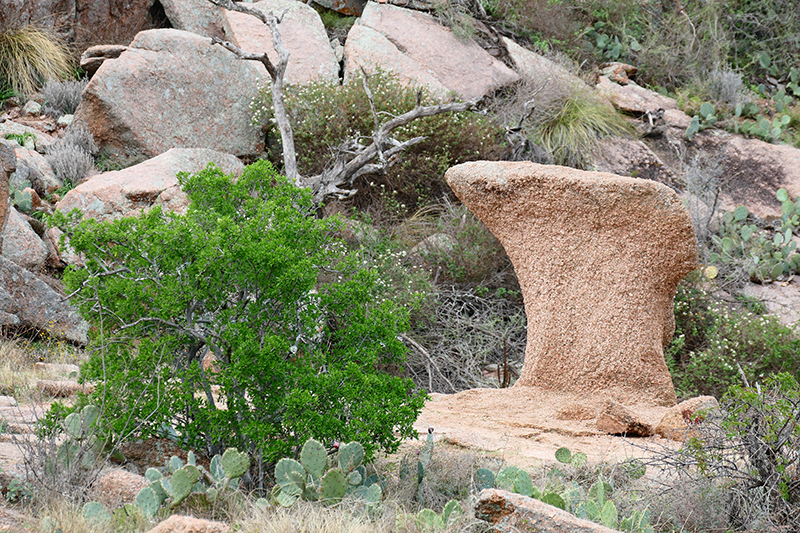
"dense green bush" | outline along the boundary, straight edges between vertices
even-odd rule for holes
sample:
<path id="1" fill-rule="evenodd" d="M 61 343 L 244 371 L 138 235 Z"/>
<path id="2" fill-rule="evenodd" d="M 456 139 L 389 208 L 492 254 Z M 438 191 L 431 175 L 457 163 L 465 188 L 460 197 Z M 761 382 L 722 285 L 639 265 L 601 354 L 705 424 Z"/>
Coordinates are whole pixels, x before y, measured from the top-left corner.
<path id="1" fill-rule="evenodd" d="M 782 325 L 777 317 L 738 309 L 715 299 L 706 290 L 685 280 L 679 287 L 675 299 L 675 311 L 676 327 L 675 335 L 667 349 L 667 357 L 678 396 L 683 398 L 704 394 L 721 397 L 731 386 L 742 382 L 739 367 L 750 382 L 756 382 L 778 372 L 787 372 L 800 378 L 800 340 L 792 328 Z"/>
<path id="2" fill-rule="evenodd" d="M 318 220 L 308 214 L 312 206 L 308 191 L 291 186 L 264 161 L 252 165 L 236 180 L 214 167 L 180 179 L 191 201 L 186 215 L 167 214 L 156 208 L 137 217 L 102 223 L 90 219 L 74 227 L 70 244 L 85 257 L 86 267 L 65 272 L 65 281 L 85 317 L 93 324 L 92 357 L 82 370 L 82 379 L 99 383 L 90 400 L 109 414 L 115 437 L 156 435 L 172 427 L 184 445 L 216 454 L 231 445 L 269 462 L 289 454 L 310 436 L 330 444 L 339 439 L 364 441 L 368 456 L 380 447 L 391 451 L 414 432 L 412 426 L 424 402 L 424 393 L 414 392 L 411 382 L 377 371 L 378 366 L 402 363 L 406 349 L 396 336 L 407 328 L 408 313 L 389 300 L 374 272 L 362 268 L 362 259 L 330 235 L 338 225 L 335 219 Z M 217 358 L 213 368 L 204 371 L 200 362 L 208 350 Z"/>
<path id="3" fill-rule="evenodd" d="M 385 204 L 399 216 L 414 210 L 418 204 L 425 204 L 438 199 L 449 190 L 443 179 L 444 172 L 452 165 L 471 160 L 496 159 L 500 152 L 501 131 L 486 118 L 470 112 L 442 114 L 419 119 L 395 131 L 394 135 L 400 142 L 419 136 L 427 137 L 424 141 L 415 145 L 401 155 L 401 160 L 388 169 L 384 175 L 368 175 L 355 182 L 361 192 L 356 198 L 357 205 L 364 207 L 376 202 Z M 293 86 L 286 89 L 285 100 L 294 134 L 300 174 L 313 176 L 332 164 L 336 155 L 333 151 L 344 141 L 370 143 L 375 124 L 371 108 L 361 78 L 356 78 L 343 85 L 322 81 L 303 86 Z M 368 83 L 374 98 L 375 109 L 380 123 L 414 108 L 419 89 L 403 86 L 394 74 L 379 72 L 370 77 Z M 251 107 L 254 124 L 267 124 L 272 116 L 271 93 L 268 87 L 260 90 Z M 435 102 L 427 91 L 422 90 L 422 104 L 431 105 Z"/>

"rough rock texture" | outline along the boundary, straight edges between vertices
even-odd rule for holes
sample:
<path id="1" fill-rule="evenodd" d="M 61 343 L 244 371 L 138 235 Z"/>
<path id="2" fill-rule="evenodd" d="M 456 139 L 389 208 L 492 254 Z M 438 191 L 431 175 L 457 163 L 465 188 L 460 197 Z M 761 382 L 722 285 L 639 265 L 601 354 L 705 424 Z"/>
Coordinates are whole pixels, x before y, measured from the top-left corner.
<path id="1" fill-rule="evenodd" d="M 358 23 L 382 33 L 401 54 L 411 61 L 396 62 L 383 60 L 379 62 L 382 68 L 395 71 L 403 79 L 412 79 L 421 75 L 431 76 L 448 89 L 467 99 L 483 96 L 519 80 L 519 75 L 489 54 L 473 41 L 461 43 L 449 29 L 442 26 L 428 15 L 394 6 L 368 2 Z M 370 42 L 353 41 L 349 35 L 345 45 L 345 78 L 352 78 L 362 64 L 367 71 L 375 70 L 377 54 L 369 49 Z"/>
<path id="2" fill-rule="evenodd" d="M 150 533 L 229 533 L 231 530 L 229 526 L 221 522 L 212 521 L 185 516 L 173 515 L 147 532 Z"/>
<path id="3" fill-rule="evenodd" d="M 493 524 L 501 531 L 517 531 L 521 533 L 616 533 L 616 531 L 590 521 L 578 518 L 571 514 L 543 502 L 526 496 L 497 489 L 485 489 L 480 492 L 475 508 L 475 514 L 477 518 L 485 520 Z"/>
<path id="4" fill-rule="evenodd" d="M 188 206 L 188 199 L 181 190 L 176 176 L 180 172 L 196 173 L 205 168 L 209 162 L 213 162 L 225 172 L 240 174 L 244 165 L 234 156 L 206 149 L 180 149 L 176 148 L 152 159 L 120 171 L 113 171 L 95 175 L 68 192 L 62 200 L 56 204 L 56 209 L 66 213 L 76 208 L 82 212 L 85 218 L 94 218 L 100 220 L 109 220 L 138 214 L 142 209 L 148 209 L 154 205 L 162 205 L 165 209 L 181 212 Z"/>
<path id="5" fill-rule="evenodd" d="M 501 37 L 512 61 L 521 77 L 534 82 L 538 88 L 549 79 L 548 88 L 560 85 L 565 85 L 588 89 L 590 88 L 582 79 L 576 76 L 560 65 L 534 52 L 527 50 L 509 38 Z"/>
<path id="6" fill-rule="evenodd" d="M 40 237 L 35 233 L 31 227 L 15 209 L 11 208 L 8 212 L 7 219 L 0 238 L 0 256 L 13 262 L 23 268 L 33 268 L 43 265 L 48 255 L 47 247 Z"/>
<path id="7" fill-rule="evenodd" d="M 92 77 L 106 59 L 117 59 L 122 53 L 127 50 L 127 46 L 119 45 L 96 45 L 88 48 L 82 53 L 80 60 L 80 66 L 86 73 L 88 78 Z"/>
<path id="8" fill-rule="evenodd" d="M 30 133 L 36 136 L 35 147 L 37 152 L 43 154 L 48 147 L 54 142 L 54 138 L 47 134 L 33 128 L 18 123 L 11 120 L 0 122 L 0 138 L 4 138 L 6 134 L 19 134 Z"/>
<path id="9" fill-rule="evenodd" d="M 18 187 L 25 181 L 28 181 L 33 189 L 42 197 L 47 196 L 64 185 L 55 175 L 52 169 L 45 159 L 45 157 L 37 152 L 18 145 L 15 149 L 17 169 L 12 179 L 12 184 Z"/>
<path id="10" fill-rule="evenodd" d="M 754 297 L 765 304 L 769 313 L 778 317 L 783 325 L 791 326 L 800 321 L 800 283 L 795 277 L 787 282 L 778 282 L 758 284 L 747 284 L 742 291 L 743 295 Z"/>
<path id="11" fill-rule="evenodd" d="M 3 16 L 3 22 L 12 21 L 14 27 L 20 27 L 34 23 L 49 31 L 62 31 L 68 28 L 66 37 L 70 38 L 74 37 L 73 25 L 77 0 L 38 0 L 34 1 L 14 0 L 0 0 L 0 12 Z"/>
<path id="12" fill-rule="evenodd" d="M 213 4 L 208 0 L 160 0 L 163 9 L 173 28 L 186 31 L 192 32 L 205 37 L 214 37 L 225 38 L 223 27 L 224 23 L 223 19 L 222 8 Z"/>
<path id="13" fill-rule="evenodd" d="M 317 79 L 338 80 L 339 66 L 318 13 L 310 6 L 294 0 L 265 0 L 248 6 L 268 14 L 280 15 L 284 10 L 288 9 L 279 28 L 284 46 L 290 53 L 285 79 L 286 84 L 302 84 Z M 226 11 L 224 15 L 226 32 L 230 35 L 231 40 L 244 50 L 253 53 L 267 53 L 273 63 L 277 63 L 278 57 L 273 45 L 272 34 L 268 27 L 255 17 L 238 12 Z M 265 67 L 258 62 L 246 61 L 246 66 L 255 70 L 262 79 L 269 80 Z M 229 60 L 235 61 L 230 53 L 226 52 L 229 56 Z"/>
<path id="14" fill-rule="evenodd" d="M 15 144 L 0 138 L 0 250 L 2 250 L 2 236 L 9 209 L 9 180 L 10 174 L 14 172 L 16 168 L 16 157 L 14 149 Z"/>
<path id="15" fill-rule="evenodd" d="M 142 31 L 119 58 L 105 61 L 84 90 L 82 99 L 74 118 L 85 121 L 99 146 L 120 154 L 130 150 L 152 157 L 173 148 L 210 148 L 238 155 L 253 155 L 262 152 L 263 143 L 260 132 L 250 124 L 249 105 L 257 89 L 258 75 L 244 62 L 235 60 L 226 49 L 209 44 L 211 40 L 192 33 L 171 29 Z"/>
<path id="16" fill-rule="evenodd" d="M 701 396 L 684 401 L 668 410 L 664 415 L 658 425 L 654 428 L 654 433 L 665 438 L 681 441 L 693 435 L 693 431 L 692 426 L 701 422 L 707 413 L 719 408 L 718 400 L 711 396 Z"/>
<path id="17" fill-rule="evenodd" d="M 604 410 L 597 419 L 597 426 L 599 430 L 612 435 L 622 435 L 632 437 L 646 437 L 653 434 L 653 429 L 649 424 L 642 420 L 634 413 L 618 402 L 609 401 Z"/>
<path id="18" fill-rule="evenodd" d="M 93 492 L 92 499 L 101 503 L 108 509 L 115 509 L 123 506 L 128 503 L 133 503 L 138 492 L 145 487 L 149 486 L 150 482 L 143 476 L 124 470 L 118 469 L 114 469 L 105 472 L 98 477 L 93 486 L 92 491 Z"/>
<path id="19" fill-rule="evenodd" d="M 625 176 L 634 176 L 638 178 L 650 179 L 667 184 L 678 184 L 677 176 L 645 143 L 639 140 L 617 137 L 605 137 L 599 141 L 592 155 L 592 160 L 595 170 Z"/>
<path id="20" fill-rule="evenodd" d="M 137 33 L 145 29 L 153 27 L 154 21 L 150 11 L 154 4 L 154 0 L 76 0 L 76 13 L 74 39 L 78 42 L 127 44 Z"/>
<path id="21" fill-rule="evenodd" d="M 609 99 L 613 105 L 624 112 L 633 113 L 642 113 L 659 109 L 672 110 L 678 110 L 677 101 L 640 86 L 631 81 L 626 85 L 618 85 L 604 76 L 600 76 L 596 88 L 597 92 Z"/>
<path id="22" fill-rule="evenodd" d="M 666 186 L 651 181 L 530 163 L 496 162 L 475 162 L 458 165 L 447 171 L 446 178 L 453 191 L 500 240 L 513 263 L 523 294 L 528 322 L 525 363 L 516 386 L 534 386 L 563 391 L 606 394 L 610 398 L 623 403 L 649 403 L 673 406 L 677 400 L 662 350 L 674 332 L 673 298 L 678 282 L 696 266 L 696 241 L 690 217 L 674 192 Z"/>
<path id="23" fill-rule="evenodd" d="M 66 398 L 74 396 L 77 392 L 91 393 L 94 388 L 90 385 L 83 385 L 73 380 L 38 380 L 36 384 L 37 389 L 43 393 L 54 398 Z"/>
<path id="24" fill-rule="evenodd" d="M 367 3 L 367 0 L 316 0 L 315 3 L 327 8 L 348 16 L 361 16 L 362 13 Z"/>
<path id="25" fill-rule="evenodd" d="M 13 317 L 11 322 L 41 331 L 47 331 L 49 335 L 55 338 L 64 339 L 81 344 L 87 344 L 88 324 L 80 316 L 75 308 L 62 301 L 62 296 L 41 279 L 33 274 L 1 256 L 0 257 L 0 312 Z"/>

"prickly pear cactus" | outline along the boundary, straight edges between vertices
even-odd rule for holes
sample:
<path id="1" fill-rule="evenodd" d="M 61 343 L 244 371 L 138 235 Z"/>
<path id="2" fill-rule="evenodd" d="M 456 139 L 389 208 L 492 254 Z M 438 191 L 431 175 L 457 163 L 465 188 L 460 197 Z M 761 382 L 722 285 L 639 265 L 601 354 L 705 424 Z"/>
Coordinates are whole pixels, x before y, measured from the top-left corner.
<path id="1" fill-rule="evenodd" d="M 294 496 L 301 496 L 305 487 L 306 472 L 302 465 L 293 459 L 283 458 L 276 464 L 275 473 L 276 480 L 282 492 Z"/>
<path id="2" fill-rule="evenodd" d="M 184 467 L 175 471 L 170 480 L 172 488 L 172 492 L 173 500 L 170 504 L 170 508 L 173 508 L 180 504 L 183 500 L 191 494 L 193 485 L 199 478 L 199 472 L 196 468 L 192 469 Z"/>
<path id="3" fill-rule="evenodd" d="M 144 517 L 149 519 L 154 517 L 156 513 L 160 508 L 160 504 L 157 496 L 154 490 L 150 487 L 145 487 L 136 495 L 135 502 L 136 506 L 141 510 Z"/>
<path id="4" fill-rule="evenodd" d="M 327 451 L 321 443 L 313 439 L 309 439 L 304 445 L 300 457 L 300 462 L 307 473 L 320 480 L 324 474 L 328 464 L 327 459 Z"/>
<path id="5" fill-rule="evenodd" d="M 479 491 L 488 488 L 493 488 L 495 484 L 495 477 L 494 473 L 490 470 L 486 468 L 479 468 L 475 474 L 475 482 L 477 487 Z"/>
<path id="6" fill-rule="evenodd" d="M 342 444 L 339 449 L 338 460 L 338 465 L 342 472 L 349 473 L 363 462 L 364 456 L 364 450 L 362 445 L 357 442 L 351 442 L 346 444 Z"/>
<path id="7" fill-rule="evenodd" d="M 85 520 L 95 524 L 107 524 L 111 522 L 111 515 L 105 507 L 100 502 L 88 502 L 83 506 L 82 513 Z"/>
<path id="8" fill-rule="evenodd" d="M 326 473 L 321 480 L 320 487 L 320 498 L 322 502 L 330 505 L 338 503 L 345 496 L 347 489 L 347 481 L 344 473 L 339 468 L 334 468 Z"/>
<path id="9" fill-rule="evenodd" d="M 235 448 L 228 448 L 224 453 L 221 459 L 221 464 L 226 476 L 231 479 L 238 478 L 245 474 L 250 465 L 249 456 L 245 453 L 241 453 Z"/>

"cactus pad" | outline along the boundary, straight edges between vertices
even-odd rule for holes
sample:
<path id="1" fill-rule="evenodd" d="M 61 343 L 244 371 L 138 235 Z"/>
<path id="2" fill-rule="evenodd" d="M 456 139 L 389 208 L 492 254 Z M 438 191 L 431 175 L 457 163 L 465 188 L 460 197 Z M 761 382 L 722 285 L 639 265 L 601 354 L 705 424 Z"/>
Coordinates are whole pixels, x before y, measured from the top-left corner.
<path id="1" fill-rule="evenodd" d="M 277 464 L 275 468 L 275 478 L 282 492 L 295 496 L 299 496 L 304 491 L 306 473 L 302 465 L 293 459 L 283 458 Z"/>
<path id="2" fill-rule="evenodd" d="M 152 482 L 161 479 L 163 476 L 160 471 L 154 468 L 148 468 L 145 473 L 145 477 L 147 480 Z"/>
<path id="3" fill-rule="evenodd" d="M 221 456 L 217 454 L 212 459 L 210 463 L 210 473 L 213 478 L 215 482 L 219 483 L 223 481 L 225 477 L 225 473 L 222 467 L 221 460 Z"/>
<path id="4" fill-rule="evenodd" d="M 347 487 L 347 481 L 343 472 L 339 468 L 334 468 L 326 473 L 321 480 L 320 489 L 320 499 L 325 503 L 329 505 L 337 503 L 343 498 L 346 493 Z"/>
<path id="5" fill-rule="evenodd" d="M 249 456 L 245 453 L 241 453 L 235 448 L 228 448 L 224 453 L 221 460 L 221 464 L 226 476 L 231 479 L 241 477 L 246 472 L 250 465 Z"/>
<path id="6" fill-rule="evenodd" d="M 218 489 L 212 487 L 208 489 L 206 493 L 206 497 L 208 502 L 213 503 L 216 501 L 218 494 Z"/>
<path id="7" fill-rule="evenodd" d="M 301 450 L 300 461 L 306 471 L 313 476 L 319 479 L 323 476 L 327 465 L 327 453 L 323 445 L 314 439 L 308 439 Z"/>
<path id="8" fill-rule="evenodd" d="M 455 520 L 463 513 L 461 506 L 457 500 L 450 500 L 445 506 L 442 512 L 442 520 L 445 525 L 449 524 L 451 520 Z"/>
<path id="9" fill-rule="evenodd" d="M 95 427 L 100 417 L 101 412 L 99 408 L 94 405 L 90 404 L 85 406 L 82 410 L 80 416 L 82 427 L 84 430 Z"/>
<path id="10" fill-rule="evenodd" d="M 173 496 L 174 500 L 171 505 L 172 508 L 185 499 L 192 491 L 192 487 L 197 479 L 193 477 L 195 473 L 185 468 L 181 468 L 174 473 L 171 479 L 171 483 L 173 491 Z"/>
<path id="11" fill-rule="evenodd" d="M 361 464 L 364 458 L 364 450 L 362 445 L 357 442 L 351 442 L 346 444 L 342 444 L 339 449 L 338 460 L 339 467 L 344 473 L 348 473 Z"/>
<path id="12" fill-rule="evenodd" d="M 441 517 L 434 511 L 424 507 L 417 515 L 417 523 L 421 529 L 430 531 L 431 530 L 438 530 L 443 529 L 445 525 Z"/>
<path id="13" fill-rule="evenodd" d="M 82 434 L 83 434 L 81 422 L 80 415 L 76 413 L 70 413 L 65 419 L 63 423 L 65 431 L 70 438 L 78 440 L 82 438 Z"/>
<path id="14" fill-rule="evenodd" d="M 347 475 L 347 480 L 348 484 L 353 486 L 357 486 L 361 484 L 363 480 L 361 473 L 357 470 L 354 470 Z"/>
<path id="15" fill-rule="evenodd" d="M 486 468 L 480 468 L 476 471 L 475 478 L 475 482 L 477 487 L 479 491 L 488 488 L 494 487 L 495 481 L 495 477 L 494 473 L 490 470 Z"/>
<path id="16" fill-rule="evenodd" d="M 555 457 L 558 462 L 565 464 L 570 464 L 572 461 L 572 454 L 569 448 L 562 447 L 555 451 Z"/>
<path id="17" fill-rule="evenodd" d="M 156 494 L 151 487 L 144 487 L 137 495 L 135 499 L 135 504 L 142 512 L 145 518 L 153 518 L 160 507 Z"/>
<path id="18" fill-rule="evenodd" d="M 170 472 L 174 474 L 175 472 L 184 466 L 183 462 L 180 458 L 176 456 L 172 456 L 170 460 L 169 468 L 170 466 Z"/>
<path id="19" fill-rule="evenodd" d="M 111 520 L 111 515 L 101 503 L 97 502 L 88 502 L 83 507 L 82 513 L 84 518 L 87 522 L 91 522 L 95 524 L 108 524 Z"/>

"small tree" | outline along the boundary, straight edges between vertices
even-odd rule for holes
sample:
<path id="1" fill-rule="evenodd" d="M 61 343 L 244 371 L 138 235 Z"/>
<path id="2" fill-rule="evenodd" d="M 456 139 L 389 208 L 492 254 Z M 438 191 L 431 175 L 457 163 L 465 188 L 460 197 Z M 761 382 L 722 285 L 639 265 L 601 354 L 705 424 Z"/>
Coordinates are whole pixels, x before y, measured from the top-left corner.
<path id="1" fill-rule="evenodd" d="M 82 373 L 85 380 L 99 383 L 90 400 L 112 414 L 112 433 L 152 436 L 172 426 L 186 445 L 216 453 L 231 445 L 270 462 L 288 454 L 311 437 L 331 444 L 336 440 L 359 440 L 370 454 L 380 447 L 391 451 L 414 432 L 412 425 L 424 404 L 424 393 L 414 392 L 411 381 L 386 374 L 378 368 L 401 362 L 406 350 L 397 335 L 408 327 L 407 313 L 382 294 L 375 274 L 360 267 L 360 259 L 331 236 L 338 222 L 308 217 L 312 204 L 310 191 L 293 186 L 263 160 L 248 167 L 236 181 L 212 166 L 194 176 L 180 176 L 191 203 L 185 216 L 163 212 L 157 207 L 137 217 L 108 222 L 83 221 L 74 228 L 70 244 L 85 257 L 86 269 L 68 269 L 64 278 L 83 314 L 94 326 L 93 352 Z M 201 363 L 207 352 L 214 355 L 214 363 L 204 369 Z"/>

